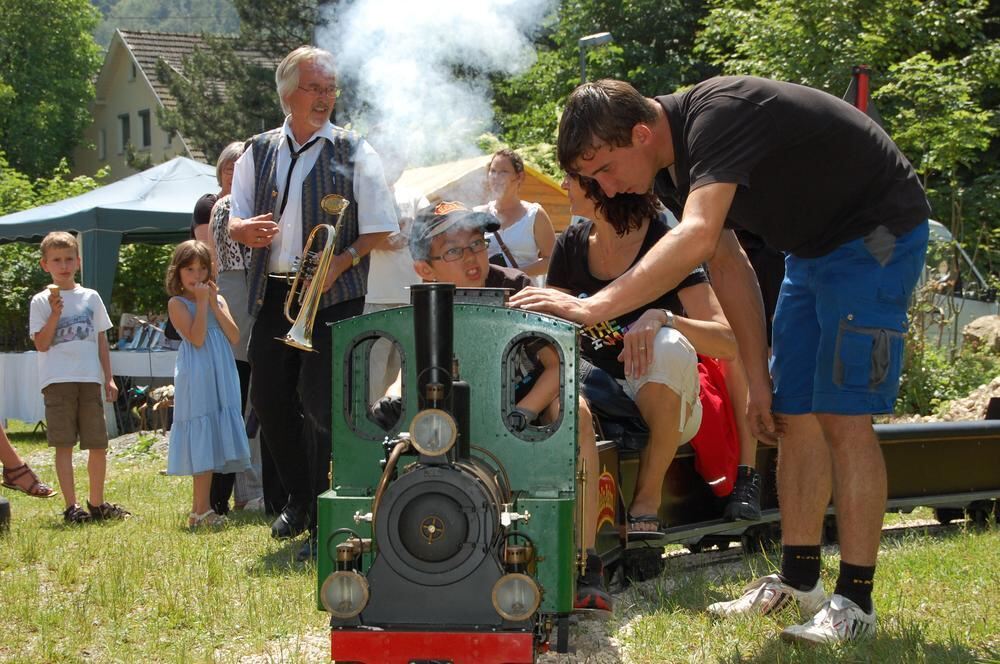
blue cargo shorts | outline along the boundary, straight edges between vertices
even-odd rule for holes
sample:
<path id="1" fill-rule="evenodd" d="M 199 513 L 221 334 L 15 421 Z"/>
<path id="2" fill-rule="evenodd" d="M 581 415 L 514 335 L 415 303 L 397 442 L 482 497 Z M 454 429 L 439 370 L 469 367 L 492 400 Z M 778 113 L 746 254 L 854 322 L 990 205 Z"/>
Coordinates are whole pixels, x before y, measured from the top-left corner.
<path id="1" fill-rule="evenodd" d="M 898 238 L 881 225 L 866 236 L 844 244 L 825 256 L 807 259 L 788 255 L 774 319 L 771 370 L 774 387 L 773 412 L 783 414 L 825 413 L 851 415 L 892 412 L 898 391 L 909 300 L 924 266 L 928 237 L 928 224 L 924 223 Z"/>

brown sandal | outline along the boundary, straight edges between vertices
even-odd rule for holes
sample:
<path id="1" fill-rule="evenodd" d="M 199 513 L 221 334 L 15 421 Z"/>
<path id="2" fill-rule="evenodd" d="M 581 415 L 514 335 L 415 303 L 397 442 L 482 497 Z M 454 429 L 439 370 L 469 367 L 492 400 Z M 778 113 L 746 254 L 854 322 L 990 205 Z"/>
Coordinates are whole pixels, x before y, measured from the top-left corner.
<path id="1" fill-rule="evenodd" d="M 31 496 L 43 498 L 47 498 L 56 495 L 57 491 L 42 482 L 26 463 L 18 467 L 9 469 L 4 468 L 2 472 L 2 486 L 21 491 Z M 27 475 L 32 482 L 28 488 L 24 488 L 15 482 Z"/>

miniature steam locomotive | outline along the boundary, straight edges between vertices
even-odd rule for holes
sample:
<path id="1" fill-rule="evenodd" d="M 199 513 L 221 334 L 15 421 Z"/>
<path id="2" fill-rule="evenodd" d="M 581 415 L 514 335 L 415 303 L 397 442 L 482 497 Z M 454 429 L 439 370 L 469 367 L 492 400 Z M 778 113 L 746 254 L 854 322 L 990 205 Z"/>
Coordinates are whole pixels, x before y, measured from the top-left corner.
<path id="1" fill-rule="evenodd" d="M 583 474 L 576 469 L 578 327 L 560 319 L 504 307 L 504 292 L 496 289 L 455 289 L 451 284 L 414 285 L 411 305 L 344 320 L 333 325 L 333 417 L 332 488 L 319 497 L 318 598 L 331 617 L 331 654 L 336 662 L 533 662 L 537 652 L 550 646 L 565 653 L 581 550 L 577 523 L 583 522 Z M 633 488 L 638 458 L 620 454 L 613 440 L 600 443 L 598 547 L 609 574 L 643 578 L 662 571 L 662 544 L 681 541 L 693 550 L 740 539 L 749 547 L 779 536 L 774 481 L 775 449 L 761 447 L 757 467 L 765 479 L 761 522 L 723 522 L 722 505 L 695 471 L 692 451 L 682 446 L 664 481 L 661 522 L 671 524 L 663 541 L 627 542 L 623 508 Z M 1000 421 L 879 427 L 889 475 L 890 510 L 935 505 L 941 520 L 996 511 L 1000 488 Z M 548 425 L 511 427 L 519 349 L 541 340 L 555 347 L 562 367 L 558 417 Z M 370 356 L 375 343 L 392 343 L 402 358 L 401 413 L 388 430 L 373 416 Z"/>

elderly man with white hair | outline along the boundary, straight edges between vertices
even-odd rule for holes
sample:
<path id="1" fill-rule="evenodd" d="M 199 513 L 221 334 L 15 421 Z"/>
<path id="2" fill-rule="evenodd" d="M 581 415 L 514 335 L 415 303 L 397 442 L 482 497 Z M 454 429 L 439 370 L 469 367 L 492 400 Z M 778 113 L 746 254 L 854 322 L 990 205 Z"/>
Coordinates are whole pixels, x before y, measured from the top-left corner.
<path id="1" fill-rule="evenodd" d="M 235 166 L 229 236 L 253 249 L 248 274 L 250 314 L 256 316 L 248 354 L 252 368 L 251 400 L 282 483 L 289 494 L 287 504 L 272 525 L 272 538 L 293 538 L 310 528 L 313 534 L 300 553 L 300 560 L 314 555 L 316 497 L 329 486 L 327 474 L 330 459 L 331 341 L 328 323 L 363 313 L 370 250 L 389 234 L 398 231 L 396 214 L 379 157 L 370 145 L 353 133 L 330 123 L 337 94 L 333 55 L 317 47 L 301 46 L 286 56 L 276 70 L 277 93 L 287 116 L 282 126 L 254 137 Z M 332 194 L 349 200 L 313 330 L 313 344 L 319 355 L 294 349 L 279 341 L 291 327 L 282 310 L 289 283 L 269 275 L 291 273 L 311 230 L 319 224 L 334 224 L 335 218 L 322 210 L 321 201 Z"/>

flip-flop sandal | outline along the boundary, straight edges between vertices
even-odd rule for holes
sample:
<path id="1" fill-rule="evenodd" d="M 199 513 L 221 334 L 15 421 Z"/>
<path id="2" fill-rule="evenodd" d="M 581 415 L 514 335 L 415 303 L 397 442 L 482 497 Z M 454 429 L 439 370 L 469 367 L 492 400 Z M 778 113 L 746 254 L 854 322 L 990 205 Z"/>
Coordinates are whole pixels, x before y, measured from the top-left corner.
<path id="1" fill-rule="evenodd" d="M 4 468 L 2 472 L 2 486 L 23 492 L 34 497 L 47 498 L 56 495 L 57 491 L 42 482 L 26 463 L 22 465 L 11 469 Z M 26 489 L 15 482 L 26 475 L 32 480 L 32 484 Z"/>
<path id="2" fill-rule="evenodd" d="M 627 520 L 628 524 L 626 532 L 627 539 L 634 541 L 642 541 L 660 539 L 665 537 L 665 533 L 660 530 L 660 523 L 658 517 L 652 514 L 642 515 L 634 515 L 627 512 Z M 639 529 L 634 527 L 638 524 L 653 524 L 654 529 Z"/>

